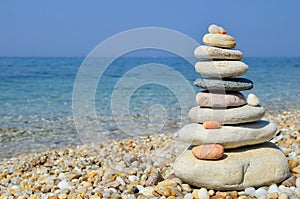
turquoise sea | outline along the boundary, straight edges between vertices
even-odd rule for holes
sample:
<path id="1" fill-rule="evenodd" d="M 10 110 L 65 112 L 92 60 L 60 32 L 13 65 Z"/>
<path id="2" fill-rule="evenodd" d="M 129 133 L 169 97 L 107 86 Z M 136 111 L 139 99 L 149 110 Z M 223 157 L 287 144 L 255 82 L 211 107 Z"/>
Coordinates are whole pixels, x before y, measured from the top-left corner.
<path id="1" fill-rule="evenodd" d="M 83 143 L 75 128 L 72 113 L 72 97 L 73 87 L 77 72 L 84 58 L 63 57 L 59 58 L 38 58 L 24 57 L 20 58 L 8 57 L 0 57 L 0 158 L 9 157 L 13 155 L 56 147 L 79 144 Z M 243 92 L 245 95 L 251 92 L 258 96 L 263 107 L 270 111 L 280 111 L 292 109 L 299 109 L 300 105 L 300 58 L 244 58 L 243 61 L 249 65 L 249 71 L 244 77 L 251 79 L 254 83 L 254 87 L 251 91 Z M 116 60 L 107 69 L 99 82 L 95 95 L 95 104 L 97 116 L 105 131 L 101 132 L 109 139 L 129 137 L 118 128 L 111 112 L 111 97 L 115 85 L 125 73 L 137 66 L 143 64 L 160 63 L 173 68 L 187 79 L 196 91 L 202 90 L 193 86 L 193 81 L 200 76 L 194 70 L 193 66 L 183 59 L 176 57 L 124 57 Z M 161 132 L 175 132 L 179 127 L 177 123 L 181 108 L 177 98 L 178 93 L 173 93 L 164 85 L 148 84 L 135 90 L 130 97 L 130 108 L 129 113 L 135 122 L 142 126 L 149 122 L 148 109 L 155 104 L 159 104 L 165 108 L 168 116 L 164 126 Z"/>

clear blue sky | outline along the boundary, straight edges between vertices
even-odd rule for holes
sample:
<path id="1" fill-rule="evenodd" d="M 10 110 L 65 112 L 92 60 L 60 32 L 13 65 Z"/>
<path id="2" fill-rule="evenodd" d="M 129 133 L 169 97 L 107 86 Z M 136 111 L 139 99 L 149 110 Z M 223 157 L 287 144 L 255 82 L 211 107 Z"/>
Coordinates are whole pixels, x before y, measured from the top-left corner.
<path id="1" fill-rule="evenodd" d="M 219 0 L 209 1 L 193 0 L 189 1 L 177 0 L 151 0 L 147 1 L 139 0 L 112 0 L 108 1 L 96 0 L 83 1 L 65 0 L 53 0 L 49 1 L 33 0 L 20 1 L 12 0 L 2 0 L 0 4 L 0 56 L 86 56 L 95 46 L 108 37 L 125 30 L 140 27 L 153 26 L 169 28 L 179 31 L 201 42 L 203 34 L 207 32 L 207 26 L 212 23 L 220 24 L 237 40 L 237 48 L 242 50 L 245 56 L 300 56 L 300 0 L 255 0 L 247 1 Z"/>

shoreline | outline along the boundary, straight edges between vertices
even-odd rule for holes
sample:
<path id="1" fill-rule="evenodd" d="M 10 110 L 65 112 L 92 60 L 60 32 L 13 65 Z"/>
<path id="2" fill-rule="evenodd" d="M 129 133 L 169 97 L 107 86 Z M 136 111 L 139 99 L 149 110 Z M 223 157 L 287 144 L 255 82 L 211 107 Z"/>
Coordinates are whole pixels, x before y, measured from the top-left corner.
<path id="1" fill-rule="evenodd" d="M 36 121 L 32 122 L 28 120 L 21 122 L 19 126 L 13 125 L 11 126 L 2 124 L 2 128 L 0 128 L 0 161 L 11 157 L 22 156 L 39 151 L 45 151 L 53 149 L 58 149 L 68 147 L 80 146 L 86 144 L 81 141 L 77 131 L 74 125 L 73 117 L 62 117 L 54 120 L 41 118 Z M 300 107 L 297 106 L 293 109 L 289 108 L 285 109 L 273 107 L 272 109 L 266 108 L 265 120 L 275 123 L 282 126 L 284 121 L 294 119 L 294 122 L 297 122 L 297 114 L 300 119 Z M 104 120 L 100 119 L 104 125 L 104 129 L 108 130 L 103 134 L 99 133 L 94 135 L 97 136 L 103 137 L 107 140 L 119 140 L 128 138 L 132 138 L 132 136 L 125 134 L 118 129 L 112 118 L 105 116 Z M 159 134 L 169 134 L 176 133 L 181 128 L 178 124 L 179 119 L 171 115 L 164 127 Z M 145 116 L 141 116 L 141 125 L 145 125 Z M 189 122 L 186 117 L 182 123 L 183 125 Z M 6 120 L 2 120 L 3 123 Z"/>
<path id="2" fill-rule="evenodd" d="M 173 163 L 176 157 L 181 154 L 187 145 L 179 142 L 175 134 L 154 134 L 149 136 L 132 138 L 120 140 L 111 140 L 101 143 L 95 143 L 84 145 L 73 146 L 57 149 L 51 149 L 43 152 L 31 153 L 18 157 L 7 159 L 0 160 L 0 182 L 0 198 L 11 195 L 18 196 L 24 195 L 29 196 L 34 194 L 38 197 L 47 198 L 51 197 L 56 198 L 63 198 L 69 194 L 71 198 L 80 195 L 87 195 L 90 197 L 98 198 L 91 195 L 97 195 L 101 198 L 106 196 L 108 198 L 143 198 L 142 193 L 155 190 L 158 198 L 163 195 L 157 190 L 157 186 L 153 185 L 146 186 L 146 183 L 150 176 L 158 173 L 162 175 L 164 181 L 171 180 L 177 182 L 177 189 L 179 198 L 189 193 L 197 192 L 199 189 L 188 185 L 175 178 L 172 168 Z M 262 119 L 277 123 L 278 129 L 275 137 L 270 141 L 277 144 L 282 150 L 286 156 L 291 167 L 291 171 L 300 170 L 300 112 L 299 110 L 274 112 L 267 110 L 266 116 Z M 281 183 L 276 186 L 280 193 L 293 194 L 300 193 L 300 187 L 297 188 L 295 180 L 300 181 L 300 171 L 294 174 L 294 178 L 290 184 L 286 183 Z M 219 192 L 216 190 L 206 190 L 213 196 L 230 192 Z M 251 194 L 247 189 L 246 192 L 230 193 L 230 194 L 247 195 Z M 267 194 L 270 188 L 263 187 Z M 167 198 L 168 193 L 165 192 Z"/>

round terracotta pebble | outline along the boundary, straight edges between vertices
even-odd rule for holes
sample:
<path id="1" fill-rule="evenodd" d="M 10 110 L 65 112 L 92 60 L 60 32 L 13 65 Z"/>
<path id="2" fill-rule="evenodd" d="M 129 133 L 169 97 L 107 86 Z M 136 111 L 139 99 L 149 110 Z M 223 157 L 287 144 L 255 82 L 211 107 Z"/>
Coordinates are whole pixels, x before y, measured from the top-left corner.
<path id="1" fill-rule="evenodd" d="M 217 121 L 206 121 L 204 124 L 204 128 L 207 129 L 217 129 L 221 128 L 221 124 Z"/>
<path id="2" fill-rule="evenodd" d="M 219 30 L 219 33 L 222 34 L 226 34 L 226 30 Z"/>
<path id="3" fill-rule="evenodd" d="M 201 145 L 193 147 L 192 152 L 195 157 L 202 160 L 213 160 L 220 159 L 224 154 L 224 148 L 222 145 L 218 144 L 209 144 L 205 145 Z"/>

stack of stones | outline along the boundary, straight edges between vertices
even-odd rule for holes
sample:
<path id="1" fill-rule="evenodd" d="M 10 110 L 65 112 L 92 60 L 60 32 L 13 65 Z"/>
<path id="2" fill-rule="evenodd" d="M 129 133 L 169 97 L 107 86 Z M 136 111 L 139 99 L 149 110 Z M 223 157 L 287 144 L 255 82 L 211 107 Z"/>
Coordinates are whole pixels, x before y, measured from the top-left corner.
<path id="1" fill-rule="evenodd" d="M 248 66 L 244 63 L 240 61 L 242 58 L 242 52 L 238 50 L 232 50 L 236 45 L 235 39 L 231 36 L 226 34 L 224 29 L 215 25 L 211 25 L 208 29 L 210 32 L 203 37 L 203 41 L 206 45 L 200 46 L 196 48 L 194 53 L 196 57 L 201 59 L 195 66 L 196 71 L 201 74 L 205 78 L 200 78 L 195 81 L 196 86 L 206 90 L 198 93 L 196 97 L 197 107 L 192 108 L 189 113 L 189 117 L 194 122 L 185 126 L 178 132 L 179 139 L 191 145 L 179 156 L 174 164 L 175 175 L 187 183 L 199 187 L 205 187 L 209 189 L 224 190 L 240 190 L 250 187 L 258 187 L 280 182 L 289 177 L 289 166 L 285 156 L 278 147 L 269 141 L 276 134 L 276 125 L 267 121 L 261 120 L 265 113 L 264 108 L 259 105 L 259 99 L 253 94 L 248 95 L 247 100 L 240 91 L 249 90 L 253 87 L 253 83 L 248 79 L 235 77 L 246 74 L 248 70 Z"/>

